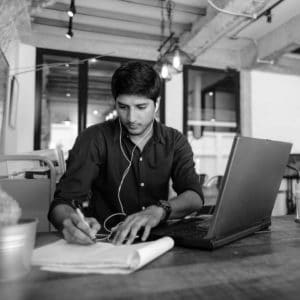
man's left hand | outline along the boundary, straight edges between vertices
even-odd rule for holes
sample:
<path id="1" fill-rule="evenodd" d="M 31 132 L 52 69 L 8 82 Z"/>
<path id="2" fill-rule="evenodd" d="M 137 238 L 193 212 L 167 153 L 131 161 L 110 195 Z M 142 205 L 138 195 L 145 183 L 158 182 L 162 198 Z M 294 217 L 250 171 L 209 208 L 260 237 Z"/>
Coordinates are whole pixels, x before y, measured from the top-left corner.
<path id="1" fill-rule="evenodd" d="M 114 236 L 112 242 L 117 245 L 124 244 L 122 243 L 131 244 L 137 237 L 137 233 L 142 231 L 139 229 L 144 228 L 143 234 L 141 240 L 146 241 L 149 236 L 151 229 L 159 224 L 162 219 L 164 215 L 164 208 L 157 206 L 153 205 L 148 207 L 142 211 L 128 216 L 123 223 L 121 223 L 118 227 L 114 229 Z"/>

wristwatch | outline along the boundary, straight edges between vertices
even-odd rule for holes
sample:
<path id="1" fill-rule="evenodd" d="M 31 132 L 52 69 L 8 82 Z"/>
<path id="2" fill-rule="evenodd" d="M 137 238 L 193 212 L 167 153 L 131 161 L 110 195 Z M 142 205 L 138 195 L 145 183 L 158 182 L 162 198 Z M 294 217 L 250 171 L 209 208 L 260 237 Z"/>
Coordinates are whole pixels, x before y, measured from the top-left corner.
<path id="1" fill-rule="evenodd" d="M 164 215 L 161 221 L 162 222 L 166 222 L 168 219 L 172 211 L 172 210 L 171 206 L 169 202 L 165 200 L 160 200 L 157 202 L 157 206 L 160 207 L 162 207 L 164 211 Z"/>

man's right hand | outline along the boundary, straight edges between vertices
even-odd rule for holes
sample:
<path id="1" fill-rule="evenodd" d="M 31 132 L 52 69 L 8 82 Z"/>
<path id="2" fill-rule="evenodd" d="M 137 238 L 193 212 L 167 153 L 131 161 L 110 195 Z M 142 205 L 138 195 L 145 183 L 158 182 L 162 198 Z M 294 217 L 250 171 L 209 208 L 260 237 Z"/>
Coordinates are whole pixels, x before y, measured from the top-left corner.
<path id="1" fill-rule="evenodd" d="M 101 227 L 97 220 L 94 218 L 85 218 L 85 220 L 89 225 L 89 226 L 84 222 L 81 219 L 76 212 L 70 214 L 68 218 L 64 219 L 63 224 L 63 228 L 62 232 L 65 240 L 70 243 L 80 244 L 85 245 L 93 244 L 94 243 L 93 239 L 98 231 L 99 231 Z"/>

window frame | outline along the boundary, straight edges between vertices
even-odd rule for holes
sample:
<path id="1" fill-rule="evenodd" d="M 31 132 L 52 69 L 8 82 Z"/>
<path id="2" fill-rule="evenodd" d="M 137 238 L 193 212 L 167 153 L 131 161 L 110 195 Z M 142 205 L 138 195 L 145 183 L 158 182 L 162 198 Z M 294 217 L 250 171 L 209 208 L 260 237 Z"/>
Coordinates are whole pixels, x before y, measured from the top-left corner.
<path id="1" fill-rule="evenodd" d="M 36 65 L 43 65 L 43 55 L 53 55 L 66 56 L 76 58 L 81 61 L 86 59 L 83 64 L 78 64 L 78 90 L 79 88 L 78 97 L 78 134 L 86 128 L 88 99 L 88 59 L 98 56 L 100 54 L 95 54 L 76 52 L 43 48 L 37 48 L 36 55 Z M 34 121 L 34 150 L 40 149 L 41 145 L 41 136 L 42 108 L 41 104 L 42 96 L 42 75 L 43 69 L 36 70 L 35 104 Z M 162 80 L 160 106 L 160 122 L 165 124 L 165 80 Z M 124 63 L 131 60 L 142 61 L 153 65 L 155 61 L 118 57 L 106 56 L 102 58 L 105 61 L 117 62 Z"/>
<path id="2" fill-rule="evenodd" d="M 236 130 L 236 134 L 241 134 L 241 122 L 240 117 L 241 119 L 240 108 L 240 72 L 234 69 L 229 68 L 224 70 L 225 69 L 220 69 L 203 67 L 197 66 L 185 65 L 183 68 L 183 127 L 182 125 L 183 130 L 183 134 L 187 136 L 188 126 L 187 121 L 188 123 L 188 94 L 189 80 L 188 75 L 190 70 L 195 71 L 204 71 L 211 72 L 226 72 L 234 78 L 234 89 L 235 93 L 234 94 L 236 98 L 236 104 L 235 108 L 237 125 Z"/>

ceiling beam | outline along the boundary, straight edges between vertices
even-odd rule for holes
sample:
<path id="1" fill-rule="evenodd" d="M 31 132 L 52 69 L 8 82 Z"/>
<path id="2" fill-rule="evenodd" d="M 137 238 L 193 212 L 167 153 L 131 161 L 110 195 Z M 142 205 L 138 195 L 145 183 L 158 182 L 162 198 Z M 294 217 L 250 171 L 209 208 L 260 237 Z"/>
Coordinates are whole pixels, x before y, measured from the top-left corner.
<path id="1" fill-rule="evenodd" d="M 159 13 L 155 18 L 155 14 L 153 17 L 148 17 L 135 15 L 124 12 L 121 13 L 108 10 L 87 7 L 81 6 L 76 5 L 77 12 L 76 19 L 80 16 L 97 17 L 95 18 L 105 19 L 109 20 L 113 22 L 118 22 L 133 23 L 134 25 L 138 24 L 151 26 L 156 27 L 160 27 L 161 17 Z M 40 12 L 35 13 L 34 16 L 46 16 L 52 12 L 61 13 L 67 15 L 66 13 L 69 8 L 69 5 L 62 3 L 56 3 L 52 6 L 47 8 Z M 191 23 L 187 23 L 182 20 L 177 21 L 177 20 L 172 23 L 173 28 L 177 31 L 181 30 L 182 31 L 187 31 L 191 29 Z"/>
<path id="2" fill-rule="evenodd" d="M 159 43 L 149 40 L 139 40 L 131 38 L 124 38 L 122 37 L 118 38 L 104 34 L 86 33 L 88 32 L 77 31 L 74 37 L 70 40 L 65 38 L 65 29 L 42 25 L 34 25 L 31 33 L 23 34 L 21 37 L 21 41 L 36 47 L 52 49 L 56 49 L 59 44 L 59 50 L 72 51 L 98 55 L 101 54 L 104 56 L 122 57 L 135 59 L 150 60 L 155 60 L 158 56 L 157 50 Z"/>
<path id="3" fill-rule="evenodd" d="M 85 24 L 76 22 L 73 22 L 73 31 L 79 30 L 85 32 L 96 33 L 100 33 L 115 36 L 122 37 L 126 37 L 143 40 L 150 40 L 159 42 L 163 39 L 160 34 L 153 34 L 141 32 L 137 32 L 129 30 L 112 28 L 97 26 L 89 24 Z M 67 30 L 68 26 L 68 20 L 58 20 L 45 18 L 35 17 L 34 24 L 41 25 L 63 28 L 63 29 Z"/>
<path id="4" fill-rule="evenodd" d="M 117 11 L 121 12 L 135 10 L 139 15 L 143 16 L 147 16 L 148 12 L 151 15 L 160 15 L 161 4 L 161 0 L 101 0 L 101 7 L 105 10 Z M 206 15 L 206 3 L 203 1 L 194 2 L 200 5 L 191 5 L 179 3 L 174 0 L 175 4 L 174 13 L 179 14 Z M 76 7 L 87 7 L 93 9 L 99 8 L 99 0 L 76 0 Z M 65 4 L 69 7 L 71 1 L 67 0 L 56 1 L 60 4 L 59 5 Z M 52 7 L 58 4 L 54 4 Z"/>
<path id="5" fill-rule="evenodd" d="M 299 34 L 300 22 L 300 15 L 297 15 L 290 20 L 286 23 L 280 26 L 276 29 L 259 40 L 258 41 L 258 53 L 260 58 L 267 59 L 276 59 L 283 54 L 294 50 L 300 46 L 300 38 Z"/>
<path id="6" fill-rule="evenodd" d="M 200 7 L 198 6 L 194 6 L 180 3 L 176 3 L 176 0 L 173 2 L 175 3 L 174 12 L 183 12 L 198 15 L 203 15 L 203 17 L 206 13 L 206 7 L 204 6 Z M 117 0 L 120 2 L 126 2 L 130 4 L 138 5 L 144 7 L 154 7 L 160 9 L 161 5 L 159 0 L 155 1 L 151 0 Z"/>
<path id="7" fill-rule="evenodd" d="M 299 54 L 298 57 L 291 57 L 284 55 L 283 56 L 277 59 L 276 63 L 272 65 L 270 64 L 256 64 L 255 67 L 256 70 L 260 70 L 266 72 L 271 72 L 280 73 L 286 75 L 291 75 L 300 76 L 300 63 Z"/>
<path id="8" fill-rule="evenodd" d="M 30 16 L 28 11 L 28 7 L 25 1 L 12 0 L 8 1 L 1 0 L 0 3 L 0 48 L 5 54 L 9 49 L 10 44 L 14 42 L 12 41 L 18 40 L 18 32 L 28 32 L 31 30 L 30 21 Z"/>
<path id="9" fill-rule="evenodd" d="M 255 42 L 251 43 L 241 51 L 241 56 L 243 63 L 242 67 L 246 68 L 251 67 L 257 63 L 257 60 L 265 61 L 266 63 L 269 61 L 275 61 L 279 59 L 283 54 L 288 53 L 300 47 L 300 38 L 299 34 L 300 22 L 300 15 L 297 15 L 271 32 L 267 34 Z"/>
<path id="10" fill-rule="evenodd" d="M 181 43 L 185 50 L 197 56 L 201 55 L 210 48 L 218 41 L 235 28 L 248 20 L 247 18 L 219 12 L 212 12 L 211 9 L 207 13 L 207 17 L 194 23 L 192 29 L 191 33 L 184 34 L 181 40 Z M 217 6 L 222 8 L 227 11 L 241 13 L 249 15 L 257 14 L 262 11 L 270 0 L 262 0 L 258 1 L 248 0 L 227 0 L 223 1 L 219 0 L 218 1 L 214 0 L 214 2 Z"/>
<path id="11" fill-rule="evenodd" d="M 238 50 L 234 50 L 226 48 L 224 48 L 212 47 L 210 50 L 197 57 L 196 61 L 192 65 L 211 68 L 221 69 L 225 69 L 229 68 L 234 69 L 239 69 L 240 63 L 240 51 Z"/>

